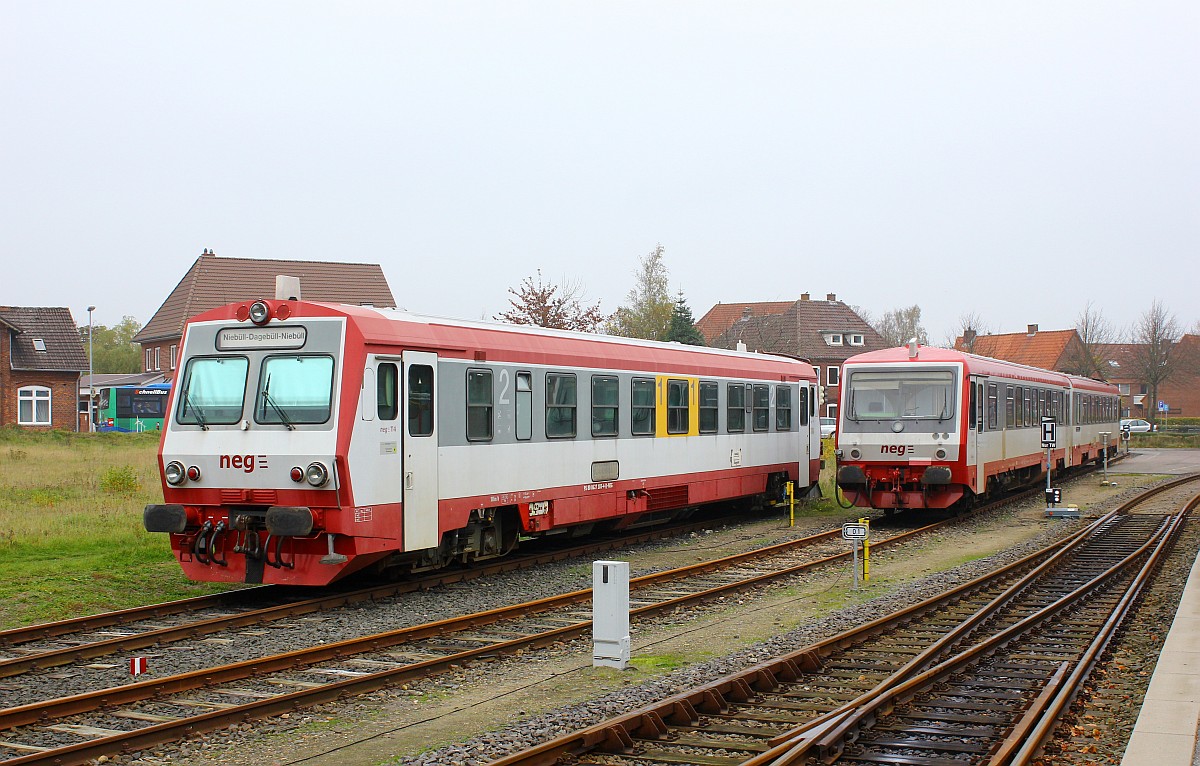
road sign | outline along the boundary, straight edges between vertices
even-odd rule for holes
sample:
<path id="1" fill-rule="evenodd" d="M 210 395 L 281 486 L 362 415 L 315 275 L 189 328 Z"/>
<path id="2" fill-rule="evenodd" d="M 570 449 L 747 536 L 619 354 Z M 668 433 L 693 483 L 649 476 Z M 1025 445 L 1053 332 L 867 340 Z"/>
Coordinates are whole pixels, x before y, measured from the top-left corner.
<path id="1" fill-rule="evenodd" d="M 1163 401 L 1158 402 L 1158 408 L 1160 412 L 1167 412 L 1169 408 L 1167 404 Z"/>
<path id="2" fill-rule="evenodd" d="M 866 524 L 854 523 L 846 523 L 842 525 L 842 537 L 847 540 L 861 541 L 866 539 L 868 535 L 868 527 Z"/>
<path id="3" fill-rule="evenodd" d="M 1041 423 L 1041 444 L 1042 448 L 1052 448 L 1056 446 L 1056 424 L 1052 419 L 1044 418 Z"/>

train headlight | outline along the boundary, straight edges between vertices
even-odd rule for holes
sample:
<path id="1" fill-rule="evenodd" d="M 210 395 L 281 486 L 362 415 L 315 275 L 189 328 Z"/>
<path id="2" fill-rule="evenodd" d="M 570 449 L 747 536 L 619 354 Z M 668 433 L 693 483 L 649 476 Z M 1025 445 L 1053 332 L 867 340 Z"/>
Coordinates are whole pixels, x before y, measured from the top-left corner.
<path id="1" fill-rule="evenodd" d="M 314 487 L 320 487 L 326 484 L 329 478 L 329 473 L 327 468 L 322 464 L 318 462 L 310 463 L 305 472 L 305 476 L 309 484 Z"/>
<path id="2" fill-rule="evenodd" d="M 850 453 L 851 458 L 856 459 L 861 458 L 861 452 L 857 449 L 851 449 Z"/>
<path id="3" fill-rule="evenodd" d="M 947 454 L 945 449 L 939 449 L 935 451 L 935 456 L 940 460 L 945 459 Z"/>
<path id="4" fill-rule="evenodd" d="M 896 433 L 901 433 L 904 429 L 904 423 L 901 421 L 894 421 L 891 427 L 891 430 Z"/>
<path id="5" fill-rule="evenodd" d="M 185 470 L 183 464 L 178 461 L 170 461 L 164 468 L 164 477 L 168 484 L 173 486 L 177 486 L 183 483 L 185 479 Z"/>
<path id="6" fill-rule="evenodd" d="M 268 305 L 262 301 L 256 301 L 250 306 L 249 313 L 249 317 L 252 322 L 257 325 L 264 325 L 270 320 L 270 313 Z"/>

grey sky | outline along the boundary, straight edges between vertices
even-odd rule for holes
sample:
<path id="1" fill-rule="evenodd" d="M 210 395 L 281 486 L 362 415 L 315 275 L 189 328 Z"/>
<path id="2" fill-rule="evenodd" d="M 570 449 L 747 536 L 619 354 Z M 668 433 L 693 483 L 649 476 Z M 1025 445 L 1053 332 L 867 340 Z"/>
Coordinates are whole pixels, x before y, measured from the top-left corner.
<path id="1" fill-rule="evenodd" d="M 1131 2 L 785 2 L 73 3 L 0 0 L 0 250 L 11 276 L 0 283 L 0 304 L 69 306 L 80 323 L 92 303 L 102 325 L 131 314 L 144 324 L 205 246 L 223 256 L 380 262 L 399 304 L 413 311 L 475 318 L 506 309 L 508 288 L 540 268 L 547 280 L 577 279 L 606 312 L 621 305 L 639 257 L 663 243 L 673 289 L 683 289 L 697 318 L 716 301 L 777 300 L 829 293 L 876 313 L 917 302 L 935 343 L 972 310 L 1000 331 L 1068 328 L 1090 298 L 1118 325 L 1129 324 L 1158 297 L 1188 326 L 1198 320 L 1196 247 L 1200 239 L 1200 7 L 1194 0 Z"/>

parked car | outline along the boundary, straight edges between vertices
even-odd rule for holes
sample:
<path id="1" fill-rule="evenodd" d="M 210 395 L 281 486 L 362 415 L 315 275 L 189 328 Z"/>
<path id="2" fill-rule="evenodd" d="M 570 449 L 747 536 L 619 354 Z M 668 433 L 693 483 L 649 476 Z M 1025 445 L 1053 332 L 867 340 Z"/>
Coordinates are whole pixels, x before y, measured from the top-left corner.
<path id="1" fill-rule="evenodd" d="M 837 420 L 833 417 L 821 417 L 820 420 L 821 438 L 828 438 L 833 436 L 836 431 L 837 425 Z"/>
<path id="2" fill-rule="evenodd" d="M 1132 433 L 1142 433 L 1149 432 L 1153 430 L 1152 424 L 1145 420 L 1141 419 L 1122 419 L 1120 422 L 1121 429 L 1130 431 Z"/>

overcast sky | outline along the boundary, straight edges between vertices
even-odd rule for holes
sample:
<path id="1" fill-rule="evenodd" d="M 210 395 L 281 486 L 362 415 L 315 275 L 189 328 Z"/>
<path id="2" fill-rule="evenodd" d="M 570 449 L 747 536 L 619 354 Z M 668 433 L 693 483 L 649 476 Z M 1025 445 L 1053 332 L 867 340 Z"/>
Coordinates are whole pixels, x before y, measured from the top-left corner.
<path id="1" fill-rule="evenodd" d="M 93 303 L 96 323 L 112 325 L 128 314 L 145 323 L 205 247 L 221 256 L 381 263 L 399 305 L 413 311 L 466 318 L 490 317 L 507 308 L 507 289 L 540 269 L 548 281 L 578 281 L 606 313 L 622 304 L 641 256 L 664 244 L 672 290 L 682 290 L 697 319 L 716 302 L 786 300 L 832 293 L 875 314 L 917 303 L 932 341 L 939 342 L 971 311 L 997 331 L 1069 328 L 1090 299 L 1117 325 L 1127 325 L 1160 298 L 1186 328 L 1199 320 L 1197 246 L 1200 241 L 1200 4 L 1196 0 L 1008 2 L 355 2 L 64 2 L 0 0 L 0 249 L 5 265 L 0 304 L 69 307 L 81 325 Z"/>

